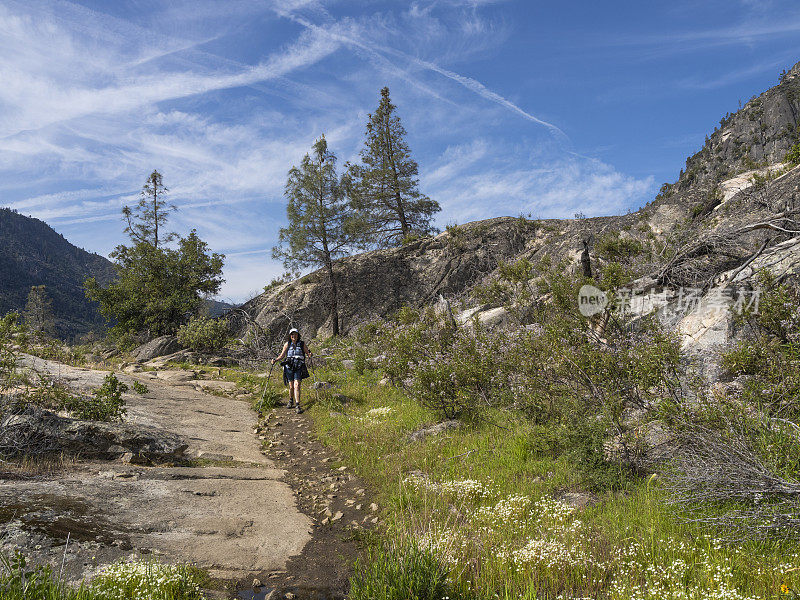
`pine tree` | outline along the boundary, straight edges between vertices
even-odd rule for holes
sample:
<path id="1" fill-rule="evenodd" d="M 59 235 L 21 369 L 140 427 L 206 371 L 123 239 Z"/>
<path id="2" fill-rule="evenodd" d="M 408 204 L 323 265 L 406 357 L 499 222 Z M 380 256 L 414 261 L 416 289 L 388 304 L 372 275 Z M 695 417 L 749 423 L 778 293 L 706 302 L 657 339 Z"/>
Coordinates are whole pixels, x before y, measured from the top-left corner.
<path id="1" fill-rule="evenodd" d="M 23 314 L 25 322 L 29 329 L 34 335 L 49 336 L 53 335 L 55 329 L 54 324 L 54 318 L 52 310 L 52 301 L 47 293 L 45 285 L 31 286 Z"/>
<path id="2" fill-rule="evenodd" d="M 405 139 L 406 132 L 396 114 L 396 106 L 391 103 L 388 87 L 381 89 L 381 99 L 377 110 L 370 116 L 367 124 L 365 145 L 360 154 L 363 165 L 349 165 L 345 182 L 352 206 L 357 210 L 377 246 L 389 246 L 415 235 L 427 235 L 434 231 L 430 222 L 433 215 L 441 209 L 437 202 L 420 193 L 418 186 L 418 166 Z"/>
<path id="3" fill-rule="evenodd" d="M 173 232 L 165 233 L 163 229 L 171 212 L 177 209 L 174 205 L 166 201 L 164 197 L 168 191 L 163 182 L 163 176 L 155 169 L 148 178 L 142 190 L 139 203 L 132 209 L 126 205 L 123 209 L 123 215 L 127 222 L 126 232 L 134 243 L 146 243 L 156 248 L 161 244 L 173 241 L 177 235 Z"/>
<path id="4" fill-rule="evenodd" d="M 339 335 L 338 290 L 334 260 L 349 253 L 354 241 L 352 216 L 343 193 L 341 181 L 336 172 L 336 156 L 328 148 L 324 135 L 314 143 L 312 154 L 306 154 L 299 167 L 293 166 L 289 172 L 285 189 L 289 227 L 281 228 L 279 234 L 279 243 L 272 251 L 273 257 L 282 261 L 287 268 L 295 272 L 311 266 L 324 268 L 330 288 L 330 315 L 333 335 Z"/>

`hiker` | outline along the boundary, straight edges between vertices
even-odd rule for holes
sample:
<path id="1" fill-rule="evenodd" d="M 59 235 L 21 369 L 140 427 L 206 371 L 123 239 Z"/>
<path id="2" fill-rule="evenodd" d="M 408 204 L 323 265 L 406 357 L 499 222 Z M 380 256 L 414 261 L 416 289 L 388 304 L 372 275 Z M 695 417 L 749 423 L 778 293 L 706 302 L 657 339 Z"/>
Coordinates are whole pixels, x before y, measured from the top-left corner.
<path id="1" fill-rule="evenodd" d="M 272 360 L 272 365 L 279 360 L 284 367 L 284 384 L 289 386 L 289 399 L 288 408 L 295 407 L 298 414 L 302 412 L 300 401 L 301 395 L 301 380 L 310 376 L 305 363 L 306 356 L 312 357 L 312 354 L 301 339 L 299 331 L 293 327 L 289 332 L 282 350 L 279 356 Z"/>

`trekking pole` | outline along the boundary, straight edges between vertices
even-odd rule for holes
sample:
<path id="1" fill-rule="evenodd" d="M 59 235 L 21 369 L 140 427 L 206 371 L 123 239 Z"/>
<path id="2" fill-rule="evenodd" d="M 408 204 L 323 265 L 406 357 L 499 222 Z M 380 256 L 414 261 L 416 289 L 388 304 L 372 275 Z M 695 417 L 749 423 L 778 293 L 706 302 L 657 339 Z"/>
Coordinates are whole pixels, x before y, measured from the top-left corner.
<path id="1" fill-rule="evenodd" d="M 262 404 L 265 399 L 267 389 L 271 380 L 271 374 L 274 368 L 275 363 L 273 362 L 270 367 L 268 376 L 265 381 L 264 387 L 262 393 L 261 400 Z"/>
<path id="2" fill-rule="evenodd" d="M 317 404 L 319 404 L 319 399 L 318 384 L 319 382 L 316 376 L 316 371 L 313 360 L 313 355 L 309 356 L 311 370 L 315 383 L 314 387 Z"/>

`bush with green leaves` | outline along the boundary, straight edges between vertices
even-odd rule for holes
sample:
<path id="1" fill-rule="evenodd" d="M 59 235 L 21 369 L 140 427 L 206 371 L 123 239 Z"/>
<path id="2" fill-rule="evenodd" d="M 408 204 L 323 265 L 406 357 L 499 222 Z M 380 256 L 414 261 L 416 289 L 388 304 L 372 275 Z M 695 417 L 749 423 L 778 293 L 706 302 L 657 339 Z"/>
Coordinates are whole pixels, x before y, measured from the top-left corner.
<path id="1" fill-rule="evenodd" d="M 608 260 L 615 261 L 629 261 L 645 252 L 641 242 L 635 238 L 627 237 L 622 237 L 618 231 L 604 234 L 595 244 L 595 250 L 598 255 Z"/>
<path id="2" fill-rule="evenodd" d="M 149 392 L 149 388 L 143 383 L 139 381 L 134 381 L 132 385 L 134 391 L 141 395 L 147 394 Z"/>
<path id="3" fill-rule="evenodd" d="M 104 379 L 102 386 L 94 391 L 92 397 L 82 397 L 70 396 L 66 398 L 63 407 L 79 419 L 113 422 L 122 421 L 127 411 L 125 406 L 126 402 L 122 396 L 128 390 L 128 386 L 119 380 L 114 373 L 110 373 Z"/>
<path id="4" fill-rule="evenodd" d="M 27 341 L 27 329 L 19 322 L 19 315 L 15 313 L 8 313 L 0 319 L 0 386 L 3 392 L 16 384 L 20 379 L 21 375 L 17 369 L 17 363 L 19 356 L 19 348 L 24 347 Z"/>
<path id="5" fill-rule="evenodd" d="M 723 356 L 722 365 L 730 375 L 743 377 L 743 403 L 753 406 L 771 417 L 795 419 L 800 418 L 800 329 L 800 287 L 797 283 L 779 282 L 767 271 L 759 273 L 758 282 L 760 293 L 758 305 L 754 304 L 744 310 L 739 319 L 748 325 L 752 334 Z"/>
<path id="6" fill-rule="evenodd" d="M 464 327 L 431 310 L 403 309 L 390 320 L 371 325 L 378 348 L 387 356 L 383 367 L 392 380 L 405 382 L 412 397 L 444 418 L 480 420 L 487 409 L 511 409 L 520 411 L 536 424 L 566 427 L 576 435 L 570 450 L 585 468 L 587 485 L 594 488 L 619 487 L 629 472 L 620 469 L 619 464 L 639 466 L 646 448 L 639 435 L 646 419 L 655 419 L 656 408 L 664 402 L 674 403 L 691 392 L 682 373 L 683 359 L 677 337 L 662 330 L 655 318 L 643 317 L 634 326 L 612 309 L 589 319 L 580 314 L 577 303 L 578 291 L 587 280 L 558 266 L 543 262 L 534 268 L 527 265 L 513 265 L 501 271 L 497 285 L 506 286 L 507 298 L 513 304 L 529 297 L 548 298 L 519 309 L 529 323 L 490 330 L 477 320 Z M 630 275 L 618 262 L 605 265 L 600 283 L 594 283 L 609 290 L 629 283 Z M 613 452 L 608 451 L 608 439 L 613 438 Z M 535 271 L 539 275 L 530 281 L 526 277 Z M 638 420 L 629 417 L 638 411 Z"/>
<path id="7" fill-rule="evenodd" d="M 193 317 L 188 323 L 180 327 L 177 332 L 177 339 L 182 346 L 198 352 L 211 352 L 223 349 L 230 339 L 229 327 L 224 320 L 205 317 Z"/>
<path id="8" fill-rule="evenodd" d="M 726 376 L 734 381 L 717 387 L 711 397 L 699 397 L 691 404 L 677 404 L 665 413 L 676 439 L 677 453 L 665 477 L 673 499 L 691 512 L 698 512 L 704 521 L 722 528 L 729 537 L 740 539 L 796 536 L 800 520 L 800 414 L 800 293 L 796 280 L 779 281 L 769 272 L 761 272 L 756 280 L 761 293 L 759 303 L 744 309 L 739 319 L 744 339 L 722 356 L 722 365 Z"/>

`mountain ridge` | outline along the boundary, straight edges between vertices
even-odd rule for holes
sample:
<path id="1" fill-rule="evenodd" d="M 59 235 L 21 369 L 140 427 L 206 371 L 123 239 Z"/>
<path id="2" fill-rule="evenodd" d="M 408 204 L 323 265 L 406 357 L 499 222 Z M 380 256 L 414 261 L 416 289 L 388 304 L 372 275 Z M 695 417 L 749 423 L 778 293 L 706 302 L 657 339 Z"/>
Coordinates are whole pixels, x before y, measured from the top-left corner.
<path id="1" fill-rule="evenodd" d="M 83 289 L 83 281 L 88 277 L 95 277 L 103 284 L 110 282 L 115 275 L 113 264 L 106 258 L 77 247 L 43 221 L 29 216 L 25 216 L 10 208 L 0 208 L 0 279 L 3 283 L 0 293 L 0 314 L 24 309 L 31 286 L 43 284 L 52 302 L 56 333 L 61 338 L 72 339 L 92 331 L 102 331 L 105 326 L 105 320 L 98 312 L 95 304 L 86 299 Z"/>
<path id="2" fill-rule="evenodd" d="M 432 303 L 440 296 L 450 299 L 465 299 L 478 284 L 489 281 L 501 262 L 548 257 L 567 262 L 573 270 L 579 266 L 584 244 L 591 245 L 590 261 L 603 260 L 596 243 L 616 237 L 650 249 L 667 244 L 679 247 L 701 237 L 722 218 L 735 222 L 743 215 L 736 213 L 736 197 L 740 201 L 747 196 L 750 178 L 737 188 L 723 190 L 722 183 L 744 173 L 764 173 L 767 166 L 781 172 L 790 168 L 780 163 L 790 148 L 800 142 L 800 61 L 776 85 L 752 99 L 735 113 L 726 115 L 708 137 L 702 149 L 689 157 L 676 182 L 664 185 L 658 195 L 644 207 L 627 215 L 581 219 L 555 219 L 531 221 L 512 217 L 500 217 L 453 227 L 434 237 L 422 239 L 405 246 L 362 253 L 337 260 L 341 326 L 344 333 L 362 321 L 382 317 L 406 304 L 417 307 Z M 275 339 L 291 325 L 304 327 L 306 336 L 330 335 L 330 322 L 325 303 L 330 292 L 318 270 L 292 282 L 274 286 L 242 306 L 239 316 L 231 315 L 234 330 L 243 337 L 253 326 Z M 763 232 L 755 231 L 745 236 L 746 241 L 718 255 L 703 256 L 702 273 L 719 273 L 744 260 L 763 242 Z M 785 174 L 774 193 L 788 202 L 800 185 L 800 175 L 796 168 Z M 674 271 L 672 281 L 680 283 L 680 274 Z"/>

